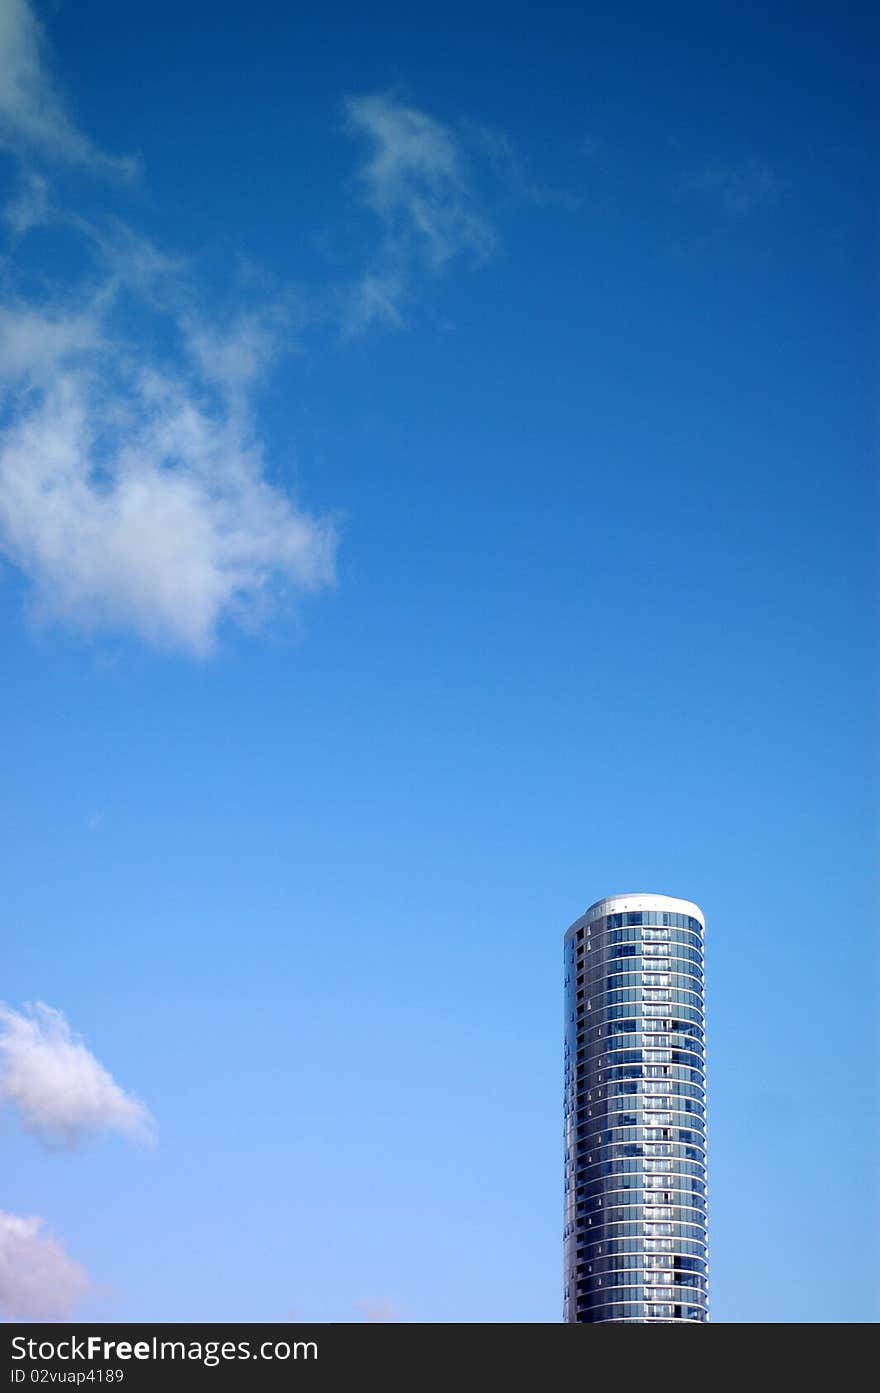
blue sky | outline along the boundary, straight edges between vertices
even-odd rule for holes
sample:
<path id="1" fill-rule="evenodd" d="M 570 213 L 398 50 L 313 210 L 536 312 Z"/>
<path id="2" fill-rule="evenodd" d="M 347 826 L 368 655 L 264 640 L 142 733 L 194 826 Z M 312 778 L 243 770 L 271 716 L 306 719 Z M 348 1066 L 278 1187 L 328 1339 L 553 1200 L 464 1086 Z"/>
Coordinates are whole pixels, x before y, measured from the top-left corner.
<path id="1" fill-rule="evenodd" d="M 8 1313 L 116 1320 L 559 1320 L 561 1312 L 561 934 L 601 895 L 642 889 L 694 898 L 706 911 L 712 1319 L 722 1321 L 876 1319 L 875 1119 L 877 971 L 869 840 L 875 748 L 870 699 L 876 567 L 869 366 L 877 321 L 870 197 L 876 143 L 869 83 L 877 23 L 868 6 L 798 5 L 295 6 L 0 2 L 0 550 L 3 740 L 5 1163 L 0 1244 L 31 1273 L 28 1308 L 0 1286 Z"/>

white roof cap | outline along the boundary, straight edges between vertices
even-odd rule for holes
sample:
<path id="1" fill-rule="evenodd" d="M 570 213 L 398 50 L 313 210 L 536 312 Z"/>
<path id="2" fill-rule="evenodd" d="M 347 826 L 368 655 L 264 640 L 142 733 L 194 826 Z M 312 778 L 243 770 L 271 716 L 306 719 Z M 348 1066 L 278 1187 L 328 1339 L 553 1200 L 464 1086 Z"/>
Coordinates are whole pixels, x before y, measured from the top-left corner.
<path id="1" fill-rule="evenodd" d="M 702 911 L 696 903 L 686 900 L 665 895 L 644 893 L 634 893 L 606 897 L 595 902 L 571 927 L 568 932 L 575 928 L 592 922 L 608 914 L 625 911 L 640 911 L 657 910 L 683 914 L 696 918 L 705 931 L 705 919 Z"/>

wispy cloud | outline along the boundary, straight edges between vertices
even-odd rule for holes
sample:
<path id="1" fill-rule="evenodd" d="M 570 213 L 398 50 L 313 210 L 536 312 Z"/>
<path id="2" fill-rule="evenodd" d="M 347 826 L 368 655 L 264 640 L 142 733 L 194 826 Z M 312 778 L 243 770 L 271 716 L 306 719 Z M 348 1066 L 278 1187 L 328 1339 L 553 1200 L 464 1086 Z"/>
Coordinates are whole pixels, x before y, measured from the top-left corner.
<path id="1" fill-rule="evenodd" d="M 58 1241 L 42 1232 L 44 1220 L 36 1217 L 25 1218 L 0 1211 L 0 1309 L 13 1318 L 25 1319 L 68 1318 L 78 1304 L 91 1293 L 92 1284 L 84 1268 L 70 1257 Z"/>
<path id="2" fill-rule="evenodd" d="M 358 175 L 364 203 L 381 219 L 382 239 L 375 259 L 361 279 L 352 298 L 350 330 L 361 331 L 378 322 L 395 325 L 403 324 L 403 307 L 412 292 L 414 276 L 425 266 L 437 272 L 462 253 L 478 261 L 486 258 L 496 246 L 496 234 L 471 185 L 460 140 L 448 125 L 386 93 L 348 97 L 344 106 L 350 130 L 368 143 L 369 153 Z"/>
<path id="3" fill-rule="evenodd" d="M 761 206 L 774 202 L 779 197 L 783 187 L 783 181 L 775 168 L 763 158 L 751 158 L 736 162 L 713 164 L 688 176 L 681 181 L 681 191 L 702 194 L 717 204 L 727 214 L 736 217 L 748 215 Z"/>
<path id="4" fill-rule="evenodd" d="M 51 78 L 46 61 L 46 44 L 41 26 L 27 0 L 2 0 L 0 7 L 0 147 L 20 157 L 39 155 L 50 160 L 83 166 L 98 174 L 127 179 L 137 173 L 137 160 L 105 154 L 77 128 Z"/>
<path id="5" fill-rule="evenodd" d="M 29 172 L 23 178 L 17 194 L 12 198 L 3 211 L 3 218 L 15 238 L 20 238 L 33 227 L 41 225 L 48 219 L 50 202 L 48 181 L 36 172 Z"/>
<path id="6" fill-rule="evenodd" d="M 409 293 L 407 277 L 399 267 L 389 265 L 383 268 L 379 267 L 363 274 L 345 300 L 342 322 L 345 336 L 356 336 L 377 325 L 384 325 L 391 328 L 403 328 L 405 324 L 403 308 Z"/>
<path id="7" fill-rule="evenodd" d="M 464 250 L 483 255 L 494 245 L 495 233 L 479 210 L 465 176 L 461 150 L 451 130 L 426 113 L 397 101 L 389 93 L 348 98 L 345 107 L 352 129 L 369 140 L 372 153 L 359 174 L 368 205 L 385 221 L 389 237 L 396 241 L 413 237 L 423 244 L 433 264 L 440 265 Z"/>
<path id="8" fill-rule="evenodd" d="M 139 1141 L 151 1138 L 156 1124 L 143 1103 L 122 1089 L 71 1029 L 63 1014 L 39 1002 L 20 1013 L 0 1003 L 0 1100 L 14 1108 L 24 1129 L 52 1147 L 70 1146 L 91 1134 L 112 1129 Z"/>

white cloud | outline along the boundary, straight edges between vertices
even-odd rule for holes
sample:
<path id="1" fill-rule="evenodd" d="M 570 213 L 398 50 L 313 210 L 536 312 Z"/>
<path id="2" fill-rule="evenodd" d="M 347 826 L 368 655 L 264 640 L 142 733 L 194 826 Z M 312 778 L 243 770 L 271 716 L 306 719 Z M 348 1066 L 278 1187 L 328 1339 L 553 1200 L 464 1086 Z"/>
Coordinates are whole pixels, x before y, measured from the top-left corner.
<path id="1" fill-rule="evenodd" d="M 271 332 L 256 316 L 243 316 L 224 332 L 196 317 L 188 305 L 188 292 L 169 289 L 170 263 L 136 242 L 125 292 L 138 293 L 180 350 L 162 357 L 146 334 L 134 345 L 117 326 L 116 312 L 125 274 L 117 254 L 111 275 L 89 299 L 50 306 L 10 305 L 0 310 L 0 400 L 5 389 L 7 421 L 0 449 L 0 551 L 31 580 L 37 615 L 85 630 L 128 631 L 155 645 L 208 655 L 225 620 L 251 625 L 294 592 L 312 592 L 333 582 L 336 536 L 332 522 L 309 515 L 266 477 L 262 448 L 251 423 L 246 393 L 274 350 Z M 151 285 L 161 282 L 153 307 L 148 303 Z"/>
<path id="2" fill-rule="evenodd" d="M 0 1309 L 15 1319 L 68 1318 L 76 1305 L 89 1295 L 92 1285 L 84 1268 L 70 1257 L 58 1241 L 40 1232 L 44 1220 L 35 1217 L 23 1218 L 0 1211 Z"/>
<path id="3" fill-rule="evenodd" d="M 366 205 L 381 219 L 384 235 L 375 261 L 360 279 L 352 298 L 348 332 L 359 332 L 378 322 L 399 326 L 403 323 L 402 306 L 411 293 L 411 284 L 418 262 L 426 263 L 437 272 L 456 256 L 467 252 L 479 261 L 495 249 L 496 233 L 481 209 L 468 179 L 461 144 L 451 129 L 415 107 L 404 105 L 388 93 L 349 97 L 344 104 L 350 130 L 368 140 L 371 151 L 359 174 Z"/>
<path id="4" fill-rule="evenodd" d="M 19 1013 L 0 1002 L 0 1100 L 16 1109 L 23 1127 L 51 1146 L 72 1145 L 88 1134 L 114 1129 L 136 1139 L 150 1139 L 156 1124 L 142 1101 L 124 1092 L 71 1029 L 62 1013 L 39 1002 Z"/>
<path id="5" fill-rule="evenodd" d="M 52 82 L 45 63 L 45 42 L 42 29 L 27 0 L 0 0 L 0 146 L 20 156 L 36 153 L 56 161 L 84 166 L 96 173 L 125 178 L 131 178 L 138 168 L 135 160 L 110 156 L 98 149 L 74 124 Z"/>
<path id="6" fill-rule="evenodd" d="M 277 352 L 280 315 L 271 316 L 268 312 L 243 312 L 230 326 L 223 328 L 208 324 L 196 317 L 187 317 L 181 324 L 189 352 L 204 379 L 231 392 L 247 387 L 256 380 L 272 360 Z"/>
<path id="7" fill-rule="evenodd" d="M 28 576 L 36 618 L 90 631 L 132 632 L 151 644 L 206 656 L 229 620 L 248 628 L 299 593 L 312 592 L 333 583 L 336 535 L 332 521 L 310 515 L 281 487 L 269 481 L 249 402 L 291 325 L 292 307 L 284 296 L 255 308 L 247 304 L 223 324 L 203 314 L 183 262 L 169 257 L 117 219 L 94 224 L 75 214 L 56 211 L 54 221 L 81 239 L 92 264 L 62 297 L 5 301 L 0 310 L 0 555 Z M 16 215 L 23 228 L 27 209 Z"/>
<path id="8" fill-rule="evenodd" d="M 23 179 L 18 193 L 12 198 L 3 211 L 3 217 L 14 237 L 18 238 L 26 234 L 31 228 L 45 223 L 49 217 L 50 204 L 48 182 L 40 175 L 30 171 Z"/>
<path id="9" fill-rule="evenodd" d="M 347 338 L 356 337 L 378 324 L 398 328 L 404 328 L 403 305 L 409 295 L 406 279 L 399 269 L 387 268 L 366 272 L 356 284 L 347 302 L 343 319 L 343 335 Z"/>
<path id="10" fill-rule="evenodd" d="M 370 139 L 372 154 L 360 174 L 369 206 L 382 217 L 394 235 L 413 234 L 424 242 L 432 261 L 438 266 L 460 251 L 469 250 L 484 255 L 496 240 L 489 224 L 479 212 L 464 175 L 460 148 L 452 132 L 438 121 L 415 108 L 398 103 L 388 93 L 349 98 L 344 105 L 352 128 Z"/>
<path id="11" fill-rule="evenodd" d="M 98 316 L 94 306 L 75 310 L 60 307 L 48 308 L 0 306 L 0 390 L 14 386 L 46 384 L 64 361 L 99 347 L 102 339 Z"/>

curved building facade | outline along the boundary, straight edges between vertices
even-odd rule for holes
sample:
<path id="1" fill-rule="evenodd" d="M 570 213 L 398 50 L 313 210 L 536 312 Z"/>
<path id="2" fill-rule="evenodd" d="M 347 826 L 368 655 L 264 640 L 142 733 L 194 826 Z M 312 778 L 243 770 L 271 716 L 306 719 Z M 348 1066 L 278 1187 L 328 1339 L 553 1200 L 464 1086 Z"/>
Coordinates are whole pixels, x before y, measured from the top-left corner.
<path id="1" fill-rule="evenodd" d="M 636 894 L 598 900 L 565 934 L 565 1127 L 564 1318 L 568 1323 L 707 1321 L 708 1290 L 705 1047 L 703 968 L 704 916 L 694 903 L 660 895 Z"/>

